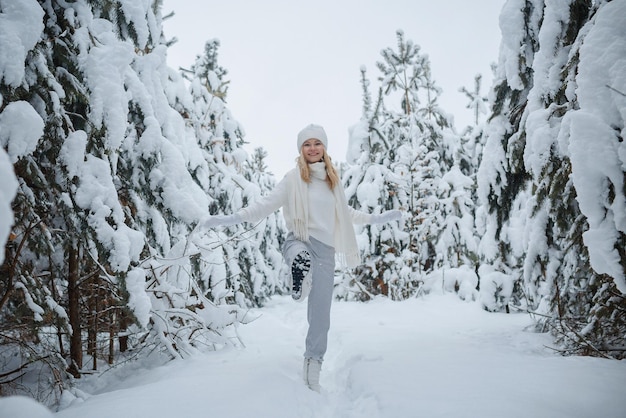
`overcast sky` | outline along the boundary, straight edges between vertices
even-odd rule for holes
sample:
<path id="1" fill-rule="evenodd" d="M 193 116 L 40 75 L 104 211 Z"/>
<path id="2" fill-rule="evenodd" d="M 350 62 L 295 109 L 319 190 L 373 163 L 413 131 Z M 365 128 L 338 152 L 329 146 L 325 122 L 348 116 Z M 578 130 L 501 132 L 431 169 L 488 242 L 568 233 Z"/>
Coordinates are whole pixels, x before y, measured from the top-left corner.
<path id="1" fill-rule="evenodd" d="M 483 93 L 491 84 L 492 77 L 490 65 L 497 61 L 500 38 L 498 17 L 505 0 L 320 0 L 308 2 L 288 0 L 247 1 L 241 0 L 206 1 L 202 0 L 164 0 L 164 14 L 174 11 L 175 15 L 164 23 L 167 38 L 175 37 L 179 40 L 169 51 L 168 60 L 171 67 L 189 67 L 203 50 L 206 40 L 220 39 L 219 64 L 227 69 L 230 82 L 227 103 L 234 117 L 245 128 L 248 152 L 261 145 L 267 150 L 269 169 L 280 179 L 293 165 L 297 155 L 296 137 L 299 130 L 309 123 L 317 123 L 325 126 L 329 139 L 328 151 L 335 162 L 345 161 L 349 127 L 359 121 L 362 106 L 360 67 L 365 64 L 374 87 L 379 73 L 374 64 L 381 59 L 380 50 L 389 47 L 396 49 L 396 30 L 400 29 L 429 56 L 433 78 L 443 90 L 440 103 L 444 110 L 454 115 L 457 127 L 461 129 L 472 121 L 471 111 L 464 108 L 468 100 L 457 90 L 463 86 L 472 88 L 475 74 L 483 74 Z"/>

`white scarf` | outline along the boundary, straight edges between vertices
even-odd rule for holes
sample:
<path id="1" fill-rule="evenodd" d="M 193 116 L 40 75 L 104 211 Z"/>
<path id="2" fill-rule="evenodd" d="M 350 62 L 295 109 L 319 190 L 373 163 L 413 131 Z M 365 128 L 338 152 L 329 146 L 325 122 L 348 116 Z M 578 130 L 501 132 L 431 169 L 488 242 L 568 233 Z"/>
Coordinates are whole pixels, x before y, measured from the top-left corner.
<path id="1" fill-rule="evenodd" d="M 335 205 L 334 245 L 337 258 L 340 264 L 352 268 L 360 264 L 360 258 L 354 230 L 352 224 L 346 197 L 341 183 L 338 183 L 333 190 Z M 299 169 L 294 169 L 293 174 L 293 192 L 289 199 L 289 211 L 292 217 L 292 230 L 297 239 L 307 242 L 309 241 L 308 224 L 309 215 L 308 192 L 307 184 L 301 177 Z M 327 176 L 324 162 L 309 164 L 312 177 L 325 181 Z"/>

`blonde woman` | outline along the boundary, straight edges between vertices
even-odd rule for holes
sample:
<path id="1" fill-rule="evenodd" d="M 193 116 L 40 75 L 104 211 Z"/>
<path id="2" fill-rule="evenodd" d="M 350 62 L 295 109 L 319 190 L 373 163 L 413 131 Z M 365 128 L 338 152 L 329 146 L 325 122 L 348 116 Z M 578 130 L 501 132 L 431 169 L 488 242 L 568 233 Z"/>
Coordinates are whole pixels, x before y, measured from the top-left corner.
<path id="1" fill-rule="evenodd" d="M 297 137 L 297 147 L 299 154 L 296 167 L 287 174 L 269 195 L 232 215 L 207 216 L 200 224 L 205 228 L 231 225 L 243 222 L 256 222 L 282 208 L 288 231 L 282 250 L 284 258 L 290 268 L 290 284 L 293 300 L 302 301 L 308 297 L 308 328 L 305 345 L 303 376 L 306 386 L 315 391 L 320 391 L 319 379 L 323 358 L 326 353 L 334 279 L 335 259 L 346 266 L 352 268 L 358 265 L 360 261 L 353 224 L 384 223 L 401 219 L 401 212 L 397 210 L 388 211 L 381 214 L 370 214 L 358 211 L 348 206 L 344 191 L 336 170 L 327 152 L 327 136 L 322 126 L 311 124 L 300 131 Z"/>

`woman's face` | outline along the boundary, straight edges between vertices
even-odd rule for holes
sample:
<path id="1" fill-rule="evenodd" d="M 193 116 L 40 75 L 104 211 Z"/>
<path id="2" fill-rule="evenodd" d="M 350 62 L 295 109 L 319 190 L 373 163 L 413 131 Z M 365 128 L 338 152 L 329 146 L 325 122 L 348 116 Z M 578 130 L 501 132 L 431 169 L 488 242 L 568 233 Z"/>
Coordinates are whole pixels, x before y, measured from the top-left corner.
<path id="1" fill-rule="evenodd" d="M 309 139 L 303 143 L 302 148 L 302 153 L 305 159 L 309 164 L 322 161 L 324 153 L 324 145 L 320 140 L 312 138 L 314 139 Z"/>

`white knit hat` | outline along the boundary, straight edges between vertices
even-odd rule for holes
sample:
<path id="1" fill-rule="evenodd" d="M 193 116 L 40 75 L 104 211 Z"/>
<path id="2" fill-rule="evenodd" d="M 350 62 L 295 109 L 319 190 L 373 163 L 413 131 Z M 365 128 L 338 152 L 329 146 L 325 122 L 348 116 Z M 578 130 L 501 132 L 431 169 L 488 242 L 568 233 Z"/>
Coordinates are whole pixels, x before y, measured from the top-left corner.
<path id="1" fill-rule="evenodd" d="M 310 124 L 300 131 L 297 138 L 297 148 L 299 153 L 301 149 L 303 144 L 303 143 L 309 139 L 316 139 L 320 140 L 323 144 L 326 149 L 327 147 L 327 136 L 323 127 L 319 125 L 314 124 Z"/>

